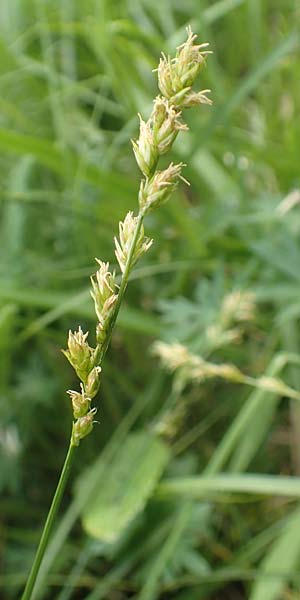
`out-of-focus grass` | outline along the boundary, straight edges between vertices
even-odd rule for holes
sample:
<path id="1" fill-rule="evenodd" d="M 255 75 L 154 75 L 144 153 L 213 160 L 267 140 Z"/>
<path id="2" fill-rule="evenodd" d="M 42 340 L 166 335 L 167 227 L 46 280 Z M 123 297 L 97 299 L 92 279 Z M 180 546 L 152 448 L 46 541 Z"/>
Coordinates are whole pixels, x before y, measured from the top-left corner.
<path id="1" fill-rule="evenodd" d="M 235 288 L 256 294 L 256 316 L 243 331 L 239 343 L 231 343 L 211 353 L 211 361 L 233 363 L 253 377 L 276 375 L 299 391 L 299 367 L 287 358 L 299 355 L 300 284 L 299 201 L 299 8 L 293 0 L 189 0 L 181 4 L 176 1 L 124 0 L 53 0 L 2 0 L 0 7 L 0 124 L 1 226 L 0 283 L 0 478 L 1 492 L 0 595 L 10 599 L 19 597 L 65 452 L 71 415 L 64 390 L 72 386 L 72 374 L 58 349 L 65 345 L 66 331 L 80 323 L 87 328 L 94 317 L 87 287 L 95 256 L 114 261 L 112 240 L 119 219 L 136 203 L 138 177 L 129 141 L 137 132 L 137 111 L 146 116 L 157 90 L 154 70 L 160 51 L 170 52 L 183 39 L 185 26 L 189 23 L 203 41 L 209 40 L 214 52 L 203 75 L 203 88 L 211 87 L 215 106 L 187 113 L 190 132 L 176 142 L 173 159 L 186 161 L 191 188 L 180 188 L 175 199 L 148 220 L 148 231 L 156 243 L 132 279 L 106 364 L 99 402 L 100 425 L 81 448 L 73 479 L 80 475 L 75 493 L 70 488 L 62 517 L 48 551 L 37 593 L 38 598 L 140 598 L 269 600 L 293 598 L 299 587 L 298 478 L 300 471 L 300 412 L 297 404 L 260 389 L 249 394 L 246 388 L 217 380 L 178 388 L 149 352 L 153 339 L 179 340 L 195 351 L 203 350 L 203 331 L 215 318 L 223 297 Z M 106 484 L 110 504 L 118 493 L 120 512 L 125 501 L 130 517 L 112 543 L 90 538 L 80 523 L 92 517 L 89 497 L 97 492 L 105 521 L 106 497 L 101 495 Z M 160 430 L 166 407 L 175 424 L 174 436 L 167 440 L 169 461 L 163 479 L 153 456 L 153 485 L 146 487 L 147 470 L 134 442 L 137 429 L 146 440 L 150 428 Z M 122 458 L 127 476 L 117 470 Z M 223 481 L 235 482 L 233 487 L 221 487 Z M 114 472 L 120 487 L 113 488 Z M 122 448 L 132 448 L 124 458 Z M 211 484 L 202 487 L 205 475 Z"/>

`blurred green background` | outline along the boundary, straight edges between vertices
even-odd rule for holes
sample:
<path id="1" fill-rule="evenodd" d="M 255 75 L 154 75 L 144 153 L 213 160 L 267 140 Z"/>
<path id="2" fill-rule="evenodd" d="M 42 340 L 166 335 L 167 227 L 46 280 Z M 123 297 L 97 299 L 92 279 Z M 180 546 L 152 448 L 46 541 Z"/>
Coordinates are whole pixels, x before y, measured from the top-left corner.
<path id="1" fill-rule="evenodd" d="M 95 269 L 94 256 L 114 263 L 113 240 L 120 219 L 135 206 L 140 177 L 129 140 L 138 134 L 137 111 L 147 118 L 157 91 L 155 70 L 161 50 L 171 53 L 185 38 L 185 28 L 189 23 L 201 41 L 209 41 L 213 52 L 201 77 L 201 88 L 211 88 L 214 105 L 191 110 L 185 115 L 190 131 L 177 139 L 171 159 L 188 163 L 184 173 L 191 186 L 182 185 L 171 201 L 147 219 L 147 234 L 156 241 L 134 272 L 105 363 L 98 403 L 98 421 L 93 434 L 81 444 L 55 533 L 37 589 L 36 598 L 54 599 L 223 600 L 297 600 L 300 586 L 299 484 L 300 466 L 300 409 L 296 394 L 273 389 L 262 376 L 278 377 L 299 393 L 300 239 L 300 192 L 299 149 L 300 130 L 299 35 L 300 6 L 296 0 L 84 0 L 0 0 L 0 119 L 1 223 L 0 284 L 0 598 L 19 599 L 68 445 L 71 415 L 66 389 L 78 385 L 62 353 L 69 328 L 94 329 L 94 317 L 88 277 Z M 185 345 L 188 351 L 214 364 L 233 364 L 254 381 L 254 389 L 215 377 L 195 381 L 182 369 L 170 374 L 151 351 L 155 340 Z M 203 488 L 203 474 L 211 483 Z"/>

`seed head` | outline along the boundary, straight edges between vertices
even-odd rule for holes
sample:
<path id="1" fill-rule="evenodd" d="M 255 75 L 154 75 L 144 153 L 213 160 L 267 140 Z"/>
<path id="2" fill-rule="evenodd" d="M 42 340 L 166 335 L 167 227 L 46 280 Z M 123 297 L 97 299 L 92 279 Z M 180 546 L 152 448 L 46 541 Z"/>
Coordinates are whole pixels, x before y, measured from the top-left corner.
<path id="1" fill-rule="evenodd" d="M 157 163 L 158 159 L 158 151 L 154 138 L 149 120 L 148 122 L 143 121 L 142 117 L 139 114 L 140 124 L 140 130 L 139 139 L 135 141 L 132 140 L 133 149 L 137 163 L 140 168 L 142 172 L 146 177 L 150 177 L 152 175 Z"/>
<path id="2" fill-rule="evenodd" d="M 109 311 L 116 298 L 116 293 L 115 272 L 111 273 L 109 270 L 109 264 L 97 259 L 96 260 L 100 266 L 94 277 L 91 277 L 92 288 L 91 295 L 94 301 L 96 313 L 99 319 L 103 318 Z"/>
<path id="3" fill-rule="evenodd" d="M 184 108 L 188 108 L 202 104 L 212 105 L 212 100 L 205 95 L 208 93 L 210 93 L 211 89 L 207 89 L 197 92 L 191 91 L 187 91 L 184 95 L 181 102 L 181 107 Z"/>
<path id="4" fill-rule="evenodd" d="M 78 446 L 81 440 L 89 434 L 93 430 L 94 417 L 98 409 L 93 408 L 85 415 L 81 417 L 73 424 L 72 439 L 72 445 Z"/>
<path id="5" fill-rule="evenodd" d="M 194 105 L 191 98 L 187 102 L 187 98 L 190 94 L 191 87 L 194 83 L 201 69 L 205 63 L 205 56 L 211 52 L 206 49 L 209 44 L 205 43 L 200 45 L 193 44 L 197 36 L 193 34 L 190 26 L 187 30 L 188 36 L 186 41 L 178 47 L 176 55 L 173 59 L 162 54 L 157 71 L 158 71 L 158 82 L 160 90 L 164 97 L 168 99 L 174 106 L 186 108 Z M 195 97 L 193 101 L 195 104 Z"/>
<path id="6" fill-rule="evenodd" d="M 115 254 L 121 269 L 122 273 L 124 273 L 125 268 L 131 247 L 134 235 L 137 225 L 138 218 L 133 215 L 133 212 L 129 211 L 126 216 L 123 222 L 119 222 L 119 241 L 115 236 Z M 141 226 L 140 232 L 131 261 L 131 267 L 135 264 L 140 256 L 146 252 L 151 247 L 153 240 L 148 239 L 144 234 L 144 227 Z"/>
<path id="7" fill-rule="evenodd" d="M 163 365 L 172 372 L 186 365 L 190 360 L 190 355 L 187 347 L 177 342 L 171 343 L 167 343 L 160 341 L 156 341 L 153 345 L 152 350 L 154 355 L 159 356 Z"/>
<path id="8" fill-rule="evenodd" d="M 68 342 L 68 349 L 63 352 L 75 370 L 79 378 L 84 382 L 85 382 L 88 375 L 90 371 L 93 366 L 93 354 L 94 352 L 87 342 L 88 332 L 84 334 L 80 326 L 78 331 L 73 333 L 71 330 L 69 331 Z"/>
<path id="9" fill-rule="evenodd" d="M 192 33 L 191 27 L 187 27 L 187 32 L 188 36 L 186 41 L 178 47 L 175 59 L 173 61 L 174 69 L 178 78 L 179 78 L 182 84 L 182 88 L 193 85 L 198 74 L 205 61 L 205 56 L 211 52 L 203 49 L 208 47 L 209 43 L 204 43 L 199 45 L 193 44 L 198 36 Z"/>
<path id="10" fill-rule="evenodd" d="M 185 181 L 181 175 L 181 171 L 184 164 L 182 163 L 175 165 L 172 162 L 167 169 L 163 171 L 157 171 L 151 180 L 142 180 L 139 193 L 139 201 L 140 207 L 144 212 L 144 214 L 148 214 L 152 210 L 156 208 L 167 201 L 172 193 L 176 188 L 180 178 Z"/>
<path id="11" fill-rule="evenodd" d="M 109 270 L 109 264 L 97 259 L 96 260 L 100 266 L 94 277 L 91 277 L 92 287 L 91 295 L 94 301 L 96 313 L 99 321 L 96 332 L 97 343 L 102 344 L 105 338 L 108 323 L 112 310 L 116 303 L 117 299 L 117 286 L 115 282 L 115 272 L 111 273 Z"/>
<path id="12" fill-rule="evenodd" d="M 175 107 L 170 105 L 167 99 L 159 96 L 154 100 L 154 107 L 150 119 L 152 127 L 154 139 L 158 149 L 159 155 L 162 155 L 168 152 L 172 146 L 176 138 L 179 131 L 188 129 L 187 125 L 180 121 L 181 111 L 175 109 Z"/>
<path id="13" fill-rule="evenodd" d="M 81 393 L 76 391 L 70 390 L 67 391 L 70 397 L 72 404 L 74 420 L 80 418 L 87 414 L 90 407 L 90 398 L 86 396 L 82 384 L 81 385 Z"/>
<path id="14" fill-rule="evenodd" d="M 234 290 L 225 296 L 222 303 L 221 310 L 221 315 L 222 324 L 229 326 L 234 322 L 250 321 L 254 318 L 255 306 L 255 297 L 252 293 L 244 291 L 238 290 Z"/>
<path id="15" fill-rule="evenodd" d="M 90 399 L 94 398 L 94 396 L 98 393 L 100 385 L 100 381 L 101 367 L 97 366 L 91 370 L 91 371 L 88 376 L 85 386 L 85 392 Z"/>

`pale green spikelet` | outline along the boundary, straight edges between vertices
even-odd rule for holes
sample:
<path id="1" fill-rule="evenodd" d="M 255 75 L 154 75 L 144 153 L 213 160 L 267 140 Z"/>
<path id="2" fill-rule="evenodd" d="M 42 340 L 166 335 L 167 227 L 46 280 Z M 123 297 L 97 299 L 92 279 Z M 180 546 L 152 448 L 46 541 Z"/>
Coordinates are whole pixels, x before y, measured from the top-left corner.
<path id="1" fill-rule="evenodd" d="M 203 104 L 211 105 L 212 103 L 211 99 L 205 95 L 211 91 L 208 89 L 206 89 L 199 92 L 196 92 L 192 91 L 184 95 L 181 101 L 181 107 L 184 108 L 189 108 Z"/>
<path id="2" fill-rule="evenodd" d="M 85 392 L 89 398 L 93 399 L 95 397 L 99 390 L 100 385 L 100 381 L 101 367 L 97 366 L 95 366 L 91 371 L 88 376 L 87 379 L 85 386 Z"/>
<path id="3" fill-rule="evenodd" d="M 109 263 L 96 259 L 96 260 L 100 266 L 95 275 L 91 277 L 92 287 L 91 295 L 94 301 L 96 314 L 99 320 L 107 315 L 111 309 L 112 306 L 116 300 L 117 294 L 116 295 L 117 287 L 115 281 L 115 272 L 111 273 L 109 270 Z"/>
<path id="4" fill-rule="evenodd" d="M 94 422 L 94 417 L 98 409 L 93 408 L 85 415 L 81 417 L 73 424 L 72 437 L 72 443 L 74 446 L 78 446 L 81 440 L 85 437 L 92 431 Z"/>
<path id="5" fill-rule="evenodd" d="M 87 341 L 88 332 L 84 334 L 80 326 L 76 332 L 69 331 L 68 342 L 68 349 L 63 351 L 63 352 L 75 370 L 81 381 L 85 382 L 90 371 L 93 365 L 94 350 L 89 345 Z"/>
<path id="6" fill-rule="evenodd" d="M 137 224 L 137 217 L 133 216 L 133 212 L 129 211 L 126 216 L 123 222 L 119 222 L 119 239 L 115 238 L 115 254 L 122 272 L 123 274 L 125 269 L 132 242 Z M 140 231 L 131 260 L 131 267 L 135 264 L 140 256 L 146 252 L 151 246 L 154 240 L 151 240 L 144 235 L 144 227 L 141 225 Z"/>
<path id="7" fill-rule="evenodd" d="M 72 405 L 74 420 L 84 416 L 89 411 L 91 399 L 86 395 L 83 387 L 81 383 L 81 393 L 76 391 L 70 390 L 67 391 L 70 397 Z"/>
<path id="8" fill-rule="evenodd" d="M 98 323 L 96 331 L 97 344 L 101 344 L 104 342 L 107 328 L 109 324 L 109 319 L 112 312 L 117 301 L 117 286 L 115 280 L 115 272 L 111 273 L 109 269 L 109 263 L 96 259 L 100 267 L 97 271 L 94 277 L 91 277 L 92 286 L 91 295 L 94 301 L 95 309 L 98 319 Z"/>
<path id="9" fill-rule="evenodd" d="M 151 180 L 142 180 L 139 193 L 139 199 L 140 209 L 146 214 L 155 209 L 167 201 L 176 188 L 181 177 L 181 171 L 184 164 L 180 163 L 176 165 L 170 163 L 169 167 L 163 171 L 157 171 Z"/>
<path id="10" fill-rule="evenodd" d="M 137 163 L 140 168 L 142 172 L 146 177 L 150 177 L 155 169 L 158 159 L 158 150 L 151 127 L 150 123 L 143 121 L 142 117 L 139 114 L 140 124 L 140 132 L 139 137 L 137 141 L 132 140 L 133 149 Z"/>
<path id="11" fill-rule="evenodd" d="M 155 100 L 153 110 L 150 119 L 152 127 L 154 141 L 158 149 L 159 155 L 162 155 L 168 152 L 171 148 L 180 130 L 188 130 L 188 126 L 180 120 L 181 112 L 182 111 L 176 110 L 174 106 L 170 105 L 167 99 L 159 96 Z"/>
<path id="12" fill-rule="evenodd" d="M 162 54 L 157 71 L 158 73 L 158 82 L 159 88 L 163 96 L 169 100 L 174 106 L 184 108 L 195 105 L 195 92 L 191 92 L 191 88 L 205 63 L 205 56 L 211 52 L 207 49 L 208 43 L 197 45 L 194 42 L 197 36 L 193 34 L 189 26 L 187 29 L 188 36 L 186 41 L 178 47 L 176 55 L 173 59 Z M 209 99 L 204 95 L 210 90 L 206 90 L 200 93 L 197 104 L 202 103 L 210 103 Z"/>

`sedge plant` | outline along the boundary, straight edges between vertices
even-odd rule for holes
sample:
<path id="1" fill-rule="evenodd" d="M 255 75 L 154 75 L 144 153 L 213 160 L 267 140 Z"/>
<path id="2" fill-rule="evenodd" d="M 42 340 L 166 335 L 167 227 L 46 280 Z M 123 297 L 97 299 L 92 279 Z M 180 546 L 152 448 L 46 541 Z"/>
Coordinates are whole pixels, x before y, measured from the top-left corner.
<path id="1" fill-rule="evenodd" d="M 153 241 L 146 237 L 143 224 L 146 216 L 167 201 L 177 186 L 182 176 L 183 163 L 175 164 L 171 162 L 165 170 L 158 170 L 158 163 L 161 156 L 169 152 L 179 132 L 188 129 L 182 118 L 182 113 L 184 109 L 204 104 L 212 104 L 206 94 L 211 90 L 195 91 L 192 87 L 199 73 L 205 64 L 206 55 L 210 53 L 207 42 L 199 45 L 195 43 L 196 37 L 188 27 L 186 41 L 178 47 L 174 59 L 162 54 L 157 70 L 160 94 L 155 98 L 152 112 L 148 120 L 144 121 L 139 114 L 140 125 L 139 138 L 132 142 L 135 157 L 142 174 L 138 198 L 139 207 L 136 215 L 130 210 L 119 225 L 119 235 L 115 239 L 115 255 L 121 271 L 120 286 L 116 281 L 116 273 L 110 269 L 109 263 L 97 259 L 98 270 L 91 279 L 92 288 L 91 293 L 94 302 L 97 321 L 95 336 L 96 344 L 94 348 L 88 342 L 88 332 L 84 332 L 80 326 L 76 332 L 69 331 L 67 347 L 63 352 L 75 371 L 79 381 L 78 390 L 68 390 L 72 407 L 73 419 L 69 447 L 36 553 L 23 595 L 21 600 L 31 600 L 42 560 L 60 504 L 74 457 L 81 440 L 91 433 L 95 422 L 96 408 L 92 403 L 100 388 L 102 365 L 127 286 L 131 271 L 140 257 L 148 251 Z"/>

